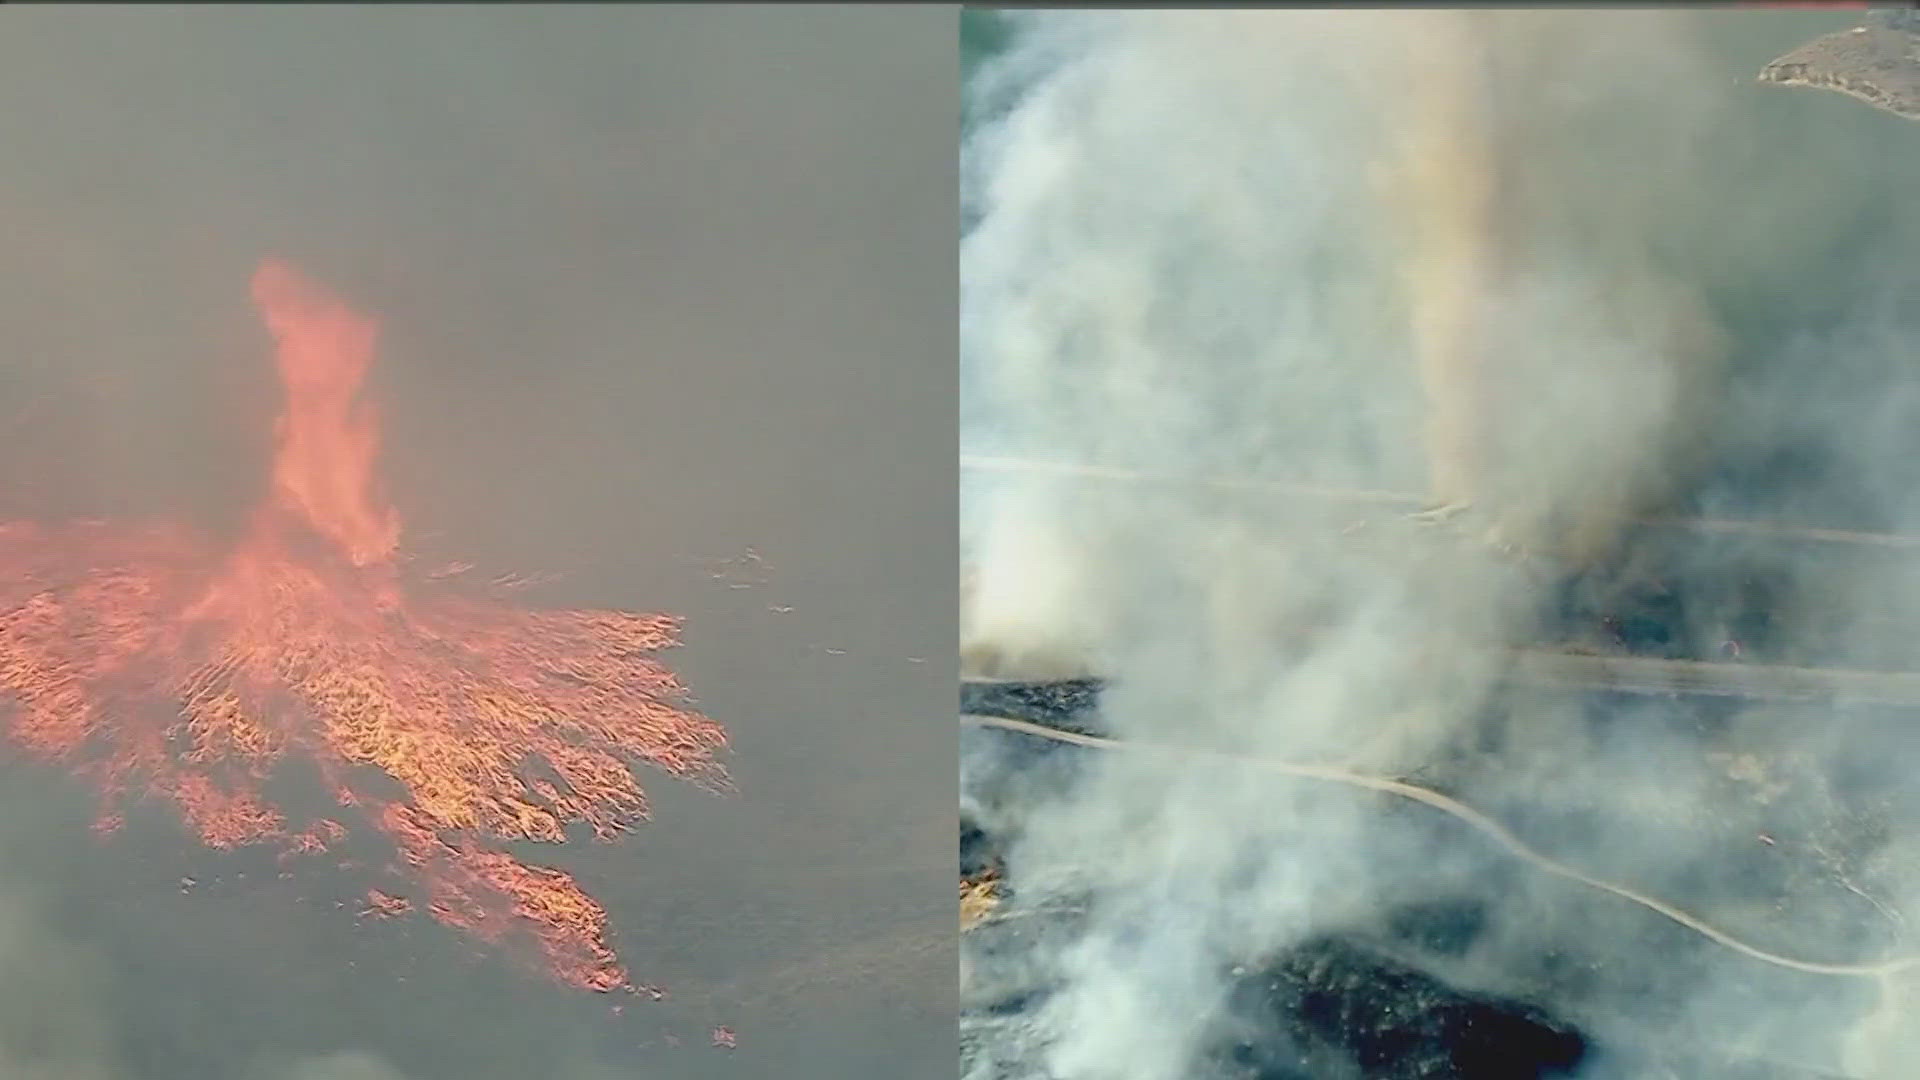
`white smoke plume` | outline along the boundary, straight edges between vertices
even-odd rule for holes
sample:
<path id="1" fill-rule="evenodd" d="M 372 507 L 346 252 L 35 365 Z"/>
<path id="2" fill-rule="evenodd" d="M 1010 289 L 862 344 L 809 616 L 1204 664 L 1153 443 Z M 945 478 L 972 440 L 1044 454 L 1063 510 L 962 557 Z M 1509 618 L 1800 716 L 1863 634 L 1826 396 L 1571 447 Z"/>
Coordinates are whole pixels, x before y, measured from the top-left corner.
<path id="1" fill-rule="evenodd" d="M 1620 552 L 1623 518 L 1681 510 L 1891 529 L 1919 524 L 1910 364 L 1920 313 L 1901 299 L 1920 279 L 1920 210 L 1896 182 L 1920 164 L 1920 128 L 1843 101 L 1754 85 L 1759 66 L 1832 20 L 1754 11 L 1299 11 L 1038 14 L 1016 17 L 1014 44 L 973 77 L 963 246 L 964 664 L 985 673 L 1113 672 L 1104 721 L 1120 734 L 1394 776 L 1467 753 L 1488 758 L 1466 798 L 1560 861 L 1678 905 L 1765 951 L 1843 963 L 1920 950 L 1919 806 L 1880 796 L 1915 748 L 1891 722 L 1809 704 L 1744 708 L 1703 737 L 1674 702 L 1609 707 L 1601 723 L 1566 695 L 1502 693 L 1491 646 L 1526 640 L 1556 579 Z M 1056 1080 L 1180 1080 L 1224 1019 L 1224 971 L 1315 933 L 1365 925 L 1388 904 L 1469 894 L 1490 907 L 1487 931 L 1443 973 L 1459 985 L 1536 1000 L 1617 1045 L 1666 1040 L 1879 1080 L 1918 1058 L 1910 985 L 1795 973 L 1738 955 L 1628 902 L 1529 871 L 1472 834 L 1331 785 L 1303 785 L 1257 769 L 1111 756 L 1030 808 L 1008 866 L 1025 902 L 1086 904 L 1087 935 L 1041 959 L 1064 986 L 1033 1019 L 1034 1052 Z M 1780 598 L 1770 633 L 1804 651 L 1899 651 L 1915 582 L 1897 559 L 1859 560 L 1796 547 L 1771 556 Z M 1177 477 L 1262 478 L 1341 489 L 1350 499 L 1280 497 Z M 1442 525 L 1414 525 L 1364 498 L 1383 491 L 1465 509 Z M 1689 614 L 1687 648 L 1710 652 L 1732 633 L 1710 612 Z M 1672 577 L 1712 575 L 1732 543 L 1647 571 Z M 985 467 L 1008 457 L 1086 468 L 1080 476 Z M 1593 1059 L 1583 1076 L 1625 1076 L 1628 1065 Z"/>

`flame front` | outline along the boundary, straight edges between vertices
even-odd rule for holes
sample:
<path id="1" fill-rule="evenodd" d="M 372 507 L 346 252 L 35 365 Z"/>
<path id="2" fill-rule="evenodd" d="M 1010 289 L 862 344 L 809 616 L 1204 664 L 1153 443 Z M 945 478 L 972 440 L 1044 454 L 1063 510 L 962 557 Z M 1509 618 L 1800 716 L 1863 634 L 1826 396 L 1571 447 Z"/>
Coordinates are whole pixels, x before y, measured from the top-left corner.
<path id="1" fill-rule="evenodd" d="M 8 733 L 24 750 L 69 766 L 101 791 L 100 829 L 114 829 L 130 799 L 153 795 L 174 804 L 187 827 L 214 848 L 275 842 L 289 855 L 323 850 L 346 830 L 330 817 L 294 823 L 266 790 L 288 760 L 303 761 L 345 813 L 384 835 L 434 918 L 493 944 L 532 943 L 556 978 L 598 991 L 631 985 L 607 938 L 607 912 L 565 872 L 526 864 L 496 846 L 508 841 L 563 841 L 567 824 L 582 823 L 606 840 L 647 816 L 647 802 L 630 766 L 640 761 L 719 790 L 729 783 L 716 757 L 727 741 L 720 726 L 689 708 L 685 687 L 652 655 L 677 644 L 677 618 L 612 611 L 528 611 L 403 574 L 399 517 L 377 491 L 377 418 L 362 394 L 378 328 L 282 263 L 267 263 L 254 278 L 253 298 L 274 337 L 287 399 L 277 427 L 272 487 L 240 544 L 223 553 L 178 527 L 0 525 L 0 695 L 15 701 Z M 374 890 L 374 907 L 393 914 L 412 906 L 404 897 Z"/>

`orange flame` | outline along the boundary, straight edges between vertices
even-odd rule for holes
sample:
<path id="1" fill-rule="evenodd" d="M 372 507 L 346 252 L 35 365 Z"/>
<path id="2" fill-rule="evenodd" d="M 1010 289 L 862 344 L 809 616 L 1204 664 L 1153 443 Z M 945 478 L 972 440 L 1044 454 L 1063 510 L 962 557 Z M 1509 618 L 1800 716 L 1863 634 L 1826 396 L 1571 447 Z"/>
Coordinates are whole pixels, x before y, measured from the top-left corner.
<path id="1" fill-rule="evenodd" d="M 323 851 L 347 831 L 330 817 L 295 827 L 264 790 L 288 758 L 306 763 L 340 804 L 385 836 L 424 890 L 433 917 L 490 943 L 531 942 L 556 978 L 597 991 L 631 986 L 608 941 L 606 911 L 563 871 L 524 864 L 486 841 L 563 841 L 567 824 L 580 822 L 606 840 L 648 816 L 647 801 L 630 767 L 638 761 L 719 790 L 729 783 L 716 757 L 727 741 L 720 726 L 689 708 L 683 685 L 651 655 L 678 644 L 675 617 L 608 611 L 528 612 L 402 575 L 399 517 L 377 492 L 377 417 L 360 392 L 375 353 L 376 327 L 284 264 L 267 262 L 253 280 L 253 297 L 275 339 L 287 400 L 277 428 L 271 492 L 242 543 L 223 556 L 177 527 L 118 530 L 94 523 L 59 530 L 0 524 L 0 700 L 15 699 L 9 734 L 26 751 L 67 764 L 101 791 L 100 829 L 115 828 L 129 799 L 148 794 L 169 801 L 200 840 L 217 848 L 276 841 L 286 856 Z M 374 889 L 369 902 L 382 915 L 411 908 L 407 899 Z"/>
<path id="2" fill-rule="evenodd" d="M 411 902 L 402 897 L 398 897 L 376 888 L 368 890 L 366 895 L 367 905 L 362 914 L 367 917 L 382 918 L 391 918 L 406 914 L 412 907 Z"/>
<path id="3" fill-rule="evenodd" d="M 396 549 L 400 528 L 397 514 L 379 500 L 373 467 L 378 448 L 377 415 L 372 405 L 360 398 L 361 385 L 372 361 L 378 332 L 374 324 L 323 293 L 286 265 L 269 261 L 258 270 L 252 282 L 252 295 L 278 345 L 277 360 L 288 398 L 278 426 L 273 481 L 275 498 L 331 539 L 360 567 L 389 556 Z"/>

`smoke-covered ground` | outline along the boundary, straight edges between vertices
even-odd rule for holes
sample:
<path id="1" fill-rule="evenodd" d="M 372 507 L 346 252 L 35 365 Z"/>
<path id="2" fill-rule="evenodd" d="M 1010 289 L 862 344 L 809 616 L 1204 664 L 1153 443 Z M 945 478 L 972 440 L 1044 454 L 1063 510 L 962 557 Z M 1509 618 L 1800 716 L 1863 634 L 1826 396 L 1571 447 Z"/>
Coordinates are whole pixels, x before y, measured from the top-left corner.
<path id="1" fill-rule="evenodd" d="M 1915 557 L 1906 549 L 1618 525 L 1623 516 L 1679 515 L 1898 532 L 1920 532 L 1920 407 L 1911 370 L 1920 333 L 1919 127 L 1835 95 L 1756 85 L 1759 68 L 1834 20 L 1768 11 L 1042 13 L 970 23 L 962 262 L 963 454 L 1406 495 L 1467 508 L 1439 523 L 1413 523 L 1383 502 L 974 468 L 963 472 L 964 662 L 1012 674 L 1109 673 L 1097 723 L 1107 733 L 1417 780 L 1487 813 L 1554 860 L 1678 906 L 1762 953 L 1842 965 L 1920 953 L 1920 806 L 1912 792 L 1915 710 L 1511 690 L 1501 676 L 1500 647 L 1533 644 L 1674 658 L 1915 670 Z M 1809 973 L 1737 952 L 1617 896 L 1540 872 L 1458 821 L 1416 805 L 1245 765 L 1033 746 L 999 731 L 963 741 L 963 813 L 1002 846 L 1009 918 L 968 934 L 962 986 L 966 1075 L 1064 1080 L 1479 1075 L 1449 1056 L 1444 1033 L 1355 1049 L 1351 992 L 1326 989 L 1357 970 L 1396 981 L 1374 995 L 1418 1008 L 1463 995 L 1538 1011 L 1583 1044 L 1553 1051 L 1583 1078 L 1911 1075 L 1920 962 L 1885 976 Z"/>
<path id="2" fill-rule="evenodd" d="M 175 519 L 230 532 L 264 491 L 278 391 L 271 342 L 249 305 L 248 277 L 263 258 L 287 258 L 381 323 L 381 349 L 369 379 L 383 421 L 381 468 L 406 527 L 403 545 L 505 572 L 563 575 L 523 595 L 530 606 L 653 609 L 686 615 L 686 645 L 669 662 L 731 736 L 729 797 L 643 773 L 654 817 L 619 843 L 516 847 L 522 858 L 569 868 L 610 909 L 613 938 L 636 981 L 665 988 L 663 1003 L 558 987 L 416 915 L 360 920 L 366 881 L 323 860 L 282 881 L 272 852 L 210 852 L 155 806 L 98 840 L 90 795 L 65 777 L 8 758 L 0 791 L 0 1077 L 45 1080 L 593 1080 L 609 1077 L 939 1077 L 952 1070 L 951 733 L 941 724 L 951 680 L 951 448 L 924 436 L 951 418 L 951 362 L 937 344 L 952 325 L 952 137 L 951 14 L 797 7 L 9 9 L 0 39 L 3 360 L 0 364 L 0 521 Z M 719 1025 L 737 1032 L 736 1050 L 710 1045 Z"/>

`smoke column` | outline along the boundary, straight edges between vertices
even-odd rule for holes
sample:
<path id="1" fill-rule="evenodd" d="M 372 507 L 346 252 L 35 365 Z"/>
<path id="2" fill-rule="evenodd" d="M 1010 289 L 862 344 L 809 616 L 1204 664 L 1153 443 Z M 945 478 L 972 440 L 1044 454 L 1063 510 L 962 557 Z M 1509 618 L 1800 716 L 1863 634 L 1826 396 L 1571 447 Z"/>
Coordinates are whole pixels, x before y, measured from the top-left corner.
<path id="1" fill-rule="evenodd" d="M 1917 747 L 1888 715 L 1821 704 L 1743 706 L 1704 719 L 1676 700 L 1575 698 L 1502 689 L 1485 647 L 1534 639 L 1562 581 L 1610 558 L 1642 577 L 1697 583 L 1753 572 L 1777 589 L 1767 649 L 1912 670 L 1913 571 L 1894 561 L 1728 540 L 1659 555 L 1621 532 L 1623 516 L 1665 510 L 1903 531 L 1919 519 L 1911 373 L 1920 213 L 1894 180 L 1920 164 L 1920 130 L 1870 110 L 1756 89 L 1753 73 L 1796 41 L 1833 27 L 1817 17 L 1760 12 L 1320 12 L 1016 15 L 1013 44 L 975 73 L 965 150 L 969 230 L 962 241 L 964 452 L 1181 475 L 1276 479 L 1470 504 L 1457 523 L 1418 526 L 1349 501 L 1290 500 L 1179 485 L 1090 483 L 1043 473 L 968 475 L 963 500 L 970 590 L 962 649 L 976 669 L 1113 672 L 1103 721 L 1117 733 L 1395 776 L 1466 759 L 1477 763 L 1462 798 L 1562 860 L 1681 905 L 1776 951 L 1848 962 L 1918 952 L 1920 810 L 1901 782 Z M 1318 934 L 1365 927 L 1404 904 L 1467 901 L 1487 912 L 1485 929 L 1463 955 L 1429 960 L 1453 984 L 1542 1003 L 1631 1052 L 1707 1045 L 1805 1069 L 1892 1080 L 1920 1050 L 1897 1018 L 1911 980 L 1819 979 L 1757 964 L 1627 906 L 1527 872 L 1444 825 L 1250 769 L 1101 756 L 1053 786 L 1004 786 L 1000 743 L 969 736 L 962 776 L 1021 825 L 1007 862 L 1023 903 L 1083 909 L 1084 933 L 1035 950 L 1029 965 L 1058 993 L 998 1037 L 1057 1080 L 1169 1080 L 1190 1077 L 1232 1016 L 1225 972 Z M 1715 657 L 1737 633 L 1724 610 L 1691 609 L 1679 623 L 1677 653 Z M 1635 1077 L 1642 1060 L 1589 1060 L 1586 1080 Z"/>
<path id="2" fill-rule="evenodd" d="M 1409 73 L 1408 121 L 1402 156 L 1386 183 L 1405 200 L 1409 306 L 1413 347 L 1428 400 L 1426 445 L 1433 498 L 1442 506 L 1467 501 L 1475 494 L 1477 411 L 1474 406 L 1485 342 L 1478 336 L 1479 307 L 1488 292 L 1495 194 L 1485 89 L 1478 81 L 1485 66 L 1465 12 L 1423 14 L 1434 24 L 1426 45 L 1407 57 Z"/>

